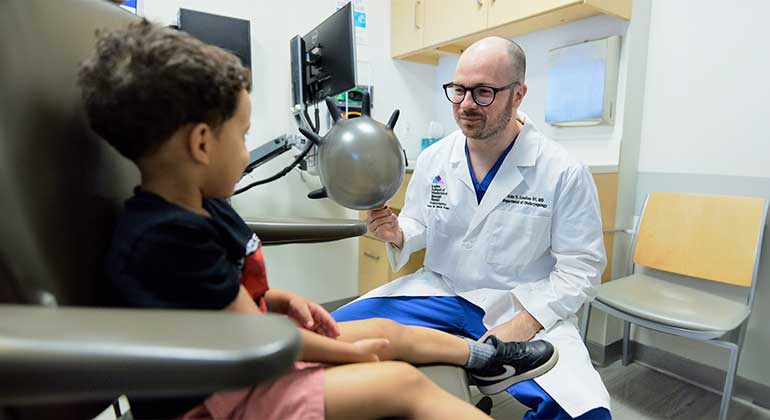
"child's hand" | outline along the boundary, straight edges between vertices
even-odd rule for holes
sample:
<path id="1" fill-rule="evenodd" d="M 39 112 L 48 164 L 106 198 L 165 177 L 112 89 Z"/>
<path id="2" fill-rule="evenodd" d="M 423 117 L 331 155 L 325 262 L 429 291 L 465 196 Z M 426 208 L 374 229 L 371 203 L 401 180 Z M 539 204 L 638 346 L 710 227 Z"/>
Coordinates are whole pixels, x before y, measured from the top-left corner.
<path id="1" fill-rule="evenodd" d="M 364 339 L 353 342 L 352 344 L 360 353 L 362 358 L 361 362 L 377 362 L 384 358 L 383 356 L 390 346 L 390 340 L 383 338 L 372 338 L 370 339 Z"/>
<path id="2" fill-rule="evenodd" d="M 336 322 L 330 314 L 321 306 L 300 296 L 296 295 L 289 300 L 287 314 L 298 326 L 314 332 L 331 338 L 335 338 L 339 336 L 340 332 Z"/>

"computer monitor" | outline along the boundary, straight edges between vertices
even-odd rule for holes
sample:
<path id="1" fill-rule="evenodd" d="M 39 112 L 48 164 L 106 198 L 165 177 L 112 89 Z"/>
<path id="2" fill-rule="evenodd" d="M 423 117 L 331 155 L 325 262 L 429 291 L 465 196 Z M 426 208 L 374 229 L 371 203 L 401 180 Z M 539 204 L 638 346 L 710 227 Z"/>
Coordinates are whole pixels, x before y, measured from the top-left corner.
<path id="1" fill-rule="evenodd" d="M 302 37 L 294 37 L 290 42 L 292 73 L 293 105 L 311 105 L 321 101 L 328 96 L 333 96 L 350 89 L 356 86 L 356 69 L 355 46 L 352 3 L 348 3 L 321 23 L 315 28 Z"/>
<path id="2" fill-rule="evenodd" d="M 203 42 L 220 47 L 233 53 L 240 58 L 243 65 L 250 69 L 251 61 L 250 21 L 246 20 L 212 14 L 186 9 L 180 9 L 179 16 L 179 23 L 180 29 L 194 36 Z"/>

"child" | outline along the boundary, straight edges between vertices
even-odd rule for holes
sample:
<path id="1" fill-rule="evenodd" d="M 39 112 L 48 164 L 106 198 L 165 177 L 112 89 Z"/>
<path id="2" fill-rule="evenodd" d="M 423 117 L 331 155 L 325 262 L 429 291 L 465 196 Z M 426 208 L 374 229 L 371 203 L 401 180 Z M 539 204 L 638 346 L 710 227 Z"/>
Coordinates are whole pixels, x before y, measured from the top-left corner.
<path id="1" fill-rule="evenodd" d="M 313 419 L 406 417 L 411 418 L 485 418 L 481 412 L 439 388 L 409 364 L 390 360 L 402 360 L 414 363 L 440 362 L 462 366 L 503 386 L 544 373 L 554 365 L 557 356 L 551 344 L 540 341 L 525 343 L 480 343 L 427 328 L 403 326 L 381 318 L 337 324 L 322 307 L 294 293 L 268 288 L 259 240 L 226 201 L 249 160 L 244 138 L 250 124 L 250 75 L 236 57 L 216 47 L 205 45 L 188 35 L 143 21 L 99 36 L 96 54 L 82 65 L 79 78 L 88 117 L 94 130 L 139 168 L 142 179 L 117 226 L 107 260 L 107 273 L 118 305 L 153 308 L 215 309 L 260 314 L 268 311 L 287 315 L 299 326 L 303 341 L 300 360 L 291 371 L 278 379 L 248 389 L 219 392 L 205 398 L 131 402 L 137 418 L 182 415 L 187 419 L 238 418 Z"/>

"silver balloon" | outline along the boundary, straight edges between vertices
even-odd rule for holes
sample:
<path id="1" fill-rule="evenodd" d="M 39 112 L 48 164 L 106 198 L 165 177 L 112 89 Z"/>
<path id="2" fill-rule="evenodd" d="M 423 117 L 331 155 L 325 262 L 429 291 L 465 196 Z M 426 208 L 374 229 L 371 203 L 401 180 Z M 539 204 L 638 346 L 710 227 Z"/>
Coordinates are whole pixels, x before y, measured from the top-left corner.
<path id="1" fill-rule="evenodd" d="M 397 109 L 386 126 L 370 117 L 368 92 L 364 96 L 362 116 L 354 119 L 342 119 L 333 100 L 327 98 L 327 105 L 334 121 L 333 127 L 322 138 L 306 130 L 300 130 L 319 146 L 318 155 L 319 173 L 324 190 L 311 193 L 311 198 L 329 197 L 344 207 L 359 210 L 366 210 L 384 205 L 399 189 L 404 177 L 406 163 L 402 148 L 393 130 L 399 114 Z"/>

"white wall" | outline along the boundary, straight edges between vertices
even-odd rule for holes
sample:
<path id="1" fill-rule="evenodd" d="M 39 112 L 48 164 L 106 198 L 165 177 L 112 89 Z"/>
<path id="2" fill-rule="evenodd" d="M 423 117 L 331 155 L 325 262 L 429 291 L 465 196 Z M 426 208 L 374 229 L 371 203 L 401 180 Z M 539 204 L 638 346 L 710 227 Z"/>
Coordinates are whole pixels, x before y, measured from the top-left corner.
<path id="1" fill-rule="evenodd" d="M 770 11 L 770 3 L 763 0 L 726 3 L 713 0 L 652 0 L 649 46 L 639 165 L 639 182 L 637 186 L 637 208 L 648 191 L 679 191 L 770 197 L 770 112 L 766 102 L 770 95 L 770 55 L 767 44 L 770 28 L 763 19 Z M 766 229 L 755 303 L 739 368 L 738 375 L 770 386 L 770 366 L 766 360 L 770 342 L 770 329 L 766 326 L 770 315 L 770 243 Z M 727 360 L 726 351 L 639 329 L 634 332 L 634 339 L 699 362 L 725 368 Z"/>
<path id="2" fill-rule="evenodd" d="M 634 53 L 626 35 L 629 22 L 605 15 L 600 15 L 545 30 L 513 38 L 524 49 L 527 60 L 526 83 L 528 87 L 528 92 L 520 109 L 530 117 L 538 128 L 551 138 L 558 141 L 582 162 L 588 165 L 617 165 L 623 130 L 625 96 L 629 54 Z M 607 37 L 612 35 L 622 35 L 622 40 L 618 87 L 618 111 L 614 126 L 600 126 L 580 128 L 556 128 L 546 124 L 544 114 L 547 77 L 547 52 L 554 48 L 582 41 Z M 434 119 L 441 122 L 447 132 L 457 129 L 452 113 L 450 104 L 439 86 L 453 79 L 455 68 L 458 60 L 458 56 L 442 56 L 437 71 L 438 85 L 433 95 Z"/>
<path id="3" fill-rule="evenodd" d="M 764 18 L 770 13 L 770 2 L 759 0 L 726 3 L 715 0 L 689 0 L 667 1 L 654 0 L 652 12 L 642 144 L 639 172 L 668 172 L 770 177 L 770 108 L 767 101 L 770 96 L 770 51 L 767 42 L 770 37 L 770 28 Z"/>
<path id="4" fill-rule="evenodd" d="M 179 7 L 251 20 L 253 86 L 252 95 L 253 114 L 248 146 L 253 148 L 284 133 L 296 133 L 296 127 L 289 112 L 291 103 L 289 39 L 296 34 L 305 34 L 333 12 L 337 3 L 333 0 L 287 0 L 278 2 L 239 0 L 143 0 L 143 11 L 146 18 L 168 24 L 175 23 Z M 434 67 L 419 64 L 396 62 L 390 59 L 390 1 L 373 0 L 368 3 L 368 26 L 370 73 L 371 83 L 375 86 L 373 117 L 385 121 L 396 106 L 401 107 L 402 115 L 396 130 L 408 151 L 414 151 L 419 139 L 415 137 L 414 127 L 426 125 L 432 111 L 419 98 L 427 98 L 435 78 Z M 297 291 L 310 298 L 323 302 L 357 295 L 357 240 L 349 239 L 327 244 L 295 245 L 268 247 L 264 249 L 270 282 L 273 287 Z M 254 189 L 234 199 L 233 204 L 243 217 L 290 217 L 295 216 L 345 218 L 357 218 L 356 214 L 328 200 L 311 201 L 305 197 L 308 192 L 320 186 L 317 177 L 301 177 L 297 171 L 275 182 Z M 261 179 L 280 170 L 291 162 L 290 152 L 254 171 L 251 179 Z M 359 51 L 359 58 L 366 58 L 366 51 Z"/>

